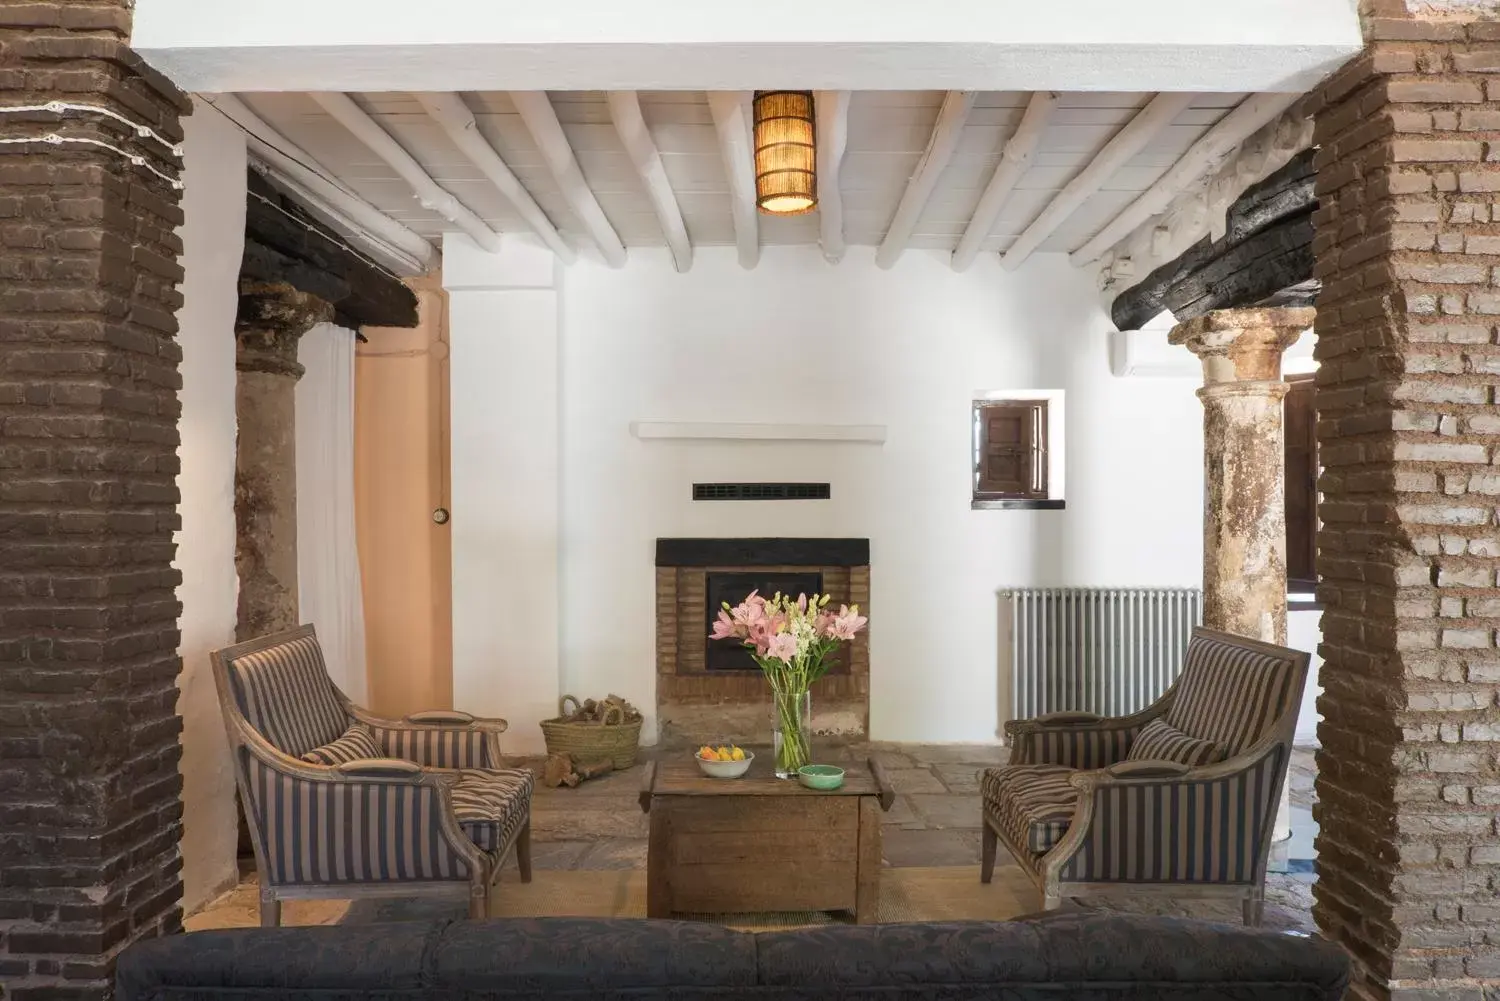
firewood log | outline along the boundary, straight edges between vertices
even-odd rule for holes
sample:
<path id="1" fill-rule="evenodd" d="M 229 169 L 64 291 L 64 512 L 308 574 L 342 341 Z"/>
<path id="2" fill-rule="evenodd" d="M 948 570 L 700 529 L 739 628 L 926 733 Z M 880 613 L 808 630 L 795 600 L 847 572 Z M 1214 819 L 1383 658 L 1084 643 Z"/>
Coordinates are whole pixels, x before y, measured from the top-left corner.
<path id="1" fill-rule="evenodd" d="M 543 781 L 546 786 L 555 788 L 565 783 L 568 778 L 574 774 L 574 766 L 570 753 L 550 753 L 544 766 Z"/>
<path id="2" fill-rule="evenodd" d="M 607 773 L 613 771 L 613 762 L 608 758 L 582 762 L 574 764 L 574 771 L 582 779 L 591 779 Z"/>

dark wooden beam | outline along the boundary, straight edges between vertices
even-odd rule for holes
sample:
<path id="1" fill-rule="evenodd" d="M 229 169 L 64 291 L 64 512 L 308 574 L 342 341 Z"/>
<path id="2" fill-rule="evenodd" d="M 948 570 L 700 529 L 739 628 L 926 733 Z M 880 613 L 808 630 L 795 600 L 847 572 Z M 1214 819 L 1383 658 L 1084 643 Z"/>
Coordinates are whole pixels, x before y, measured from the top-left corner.
<path id="1" fill-rule="evenodd" d="M 1167 309 L 1181 322 L 1212 310 L 1273 303 L 1280 305 L 1312 305 L 1318 289 L 1312 274 L 1312 215 L 1316 207 L 1311 148 L 1257 184 L 1246 190 L 1226 213 L 1226 234 L 1215 242 L 1205 237 L 1176 259 L 1161 266 L 1116 298 L 1110 313 L 1119 329 L 1137 329 Z"/>
<path id="2" fill-rule="evenodd" d="M 258 282 L 285 283 L 334 305 L 337 323 L 356 329 L 365 326 L 414 327 L 417 322 L 417 298 L 404 283 L 350 248 L 346 240 L 253 170 L 249 172 L 245 248 L 240 278 Z"/>

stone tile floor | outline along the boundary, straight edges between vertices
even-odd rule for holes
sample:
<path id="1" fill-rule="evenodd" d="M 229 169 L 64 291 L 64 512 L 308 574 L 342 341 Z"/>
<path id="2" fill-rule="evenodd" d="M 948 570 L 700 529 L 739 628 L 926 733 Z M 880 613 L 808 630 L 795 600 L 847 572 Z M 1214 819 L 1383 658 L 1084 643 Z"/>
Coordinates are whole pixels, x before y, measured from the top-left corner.
<path id="1" fill-rule="evenodd" d="M 991 745 L 856 744 L 819 748 L 818 759 L 836 763 L 872 758 L 880 761 L 896 791 L 896 802 L 883 818 L 883 862 L 889 867 L 928 867 L 978 865 L 980 857 L 980 817 L 977 774 L 984 768 L 1005 761 L 1008 750 Z M 584 783 L 575 789 L 538 787 L 533 802 L 534 865 L 541 869 L 620 869 L 645 867 L 648 824 L 637 803 L 644 764 Z M 1267 900 L 1293 913 L 1300 928 L 1311 932 L 1312 872 L 1296 871 L 1268 875 Z M 1294 752 L 1290 776 L 1293 805 L 1306 809 L 1312 804 L 1313 750 L 1300 748 Z M 1151 896 L 1111 902 L 1122 908 L 1168 914 L 1194 915 L 1194 903 Z"/>
<path id="2" fill-rule="evenodd" d="M 977 866 L 980 856 L 980 814 L 977 777 L 982 768 L 1005 761 L 1007 750 L 991 745 L 860 744 L 819 748 L 818 760 L 837 763 L 873 758 L 881 762 L 898 796 L 883 821 L 883 864 L 892 867 Z M 649 821 L 638 800 L 647 752 L 635 767 L 586 782 L 574 789 L 537 786 L 532 805 L 533 863 L 538 870 L 645 869 Z M 1267 901 L 1287 910 L 1286 925 L 1311 932 L 1312 875 L 1305 864 L 1289 872 L 1268 875 Z M 1169 897 L 1126 896 L 1103 905 L 1125 910 L 1207 917 L 1194 902 Z M 1294 751 L 1291 773 L 1292 801 L 1305 812 L 1312 802 L 1313 761 L 1310 748 Z M 511 762 L 533 766 L 540 773 L 539 759 Z"/>
<path id="3" fill-rule="evenodd" d="M 880 761 L 897 793 L 896 802 L 884 818 L 884 862 L 890 866 L 950 866 L 978 864 L 980 848 L 980 823 L 977 774 L 982 768 L 1004 761 L 1006 750 L 990 745 L 858 745 L 819 748 L 818 760 L 839 764 L 869 757 Z M 638 798 L 644 764 L 586 782 L 575 789 L 537 787 L 532 806 L 533 866 L 548 869 L 604 869 L 645 867 L 648 818 L 639 808 Z M 525 761 L 539 770 L 539 762 Z"/>

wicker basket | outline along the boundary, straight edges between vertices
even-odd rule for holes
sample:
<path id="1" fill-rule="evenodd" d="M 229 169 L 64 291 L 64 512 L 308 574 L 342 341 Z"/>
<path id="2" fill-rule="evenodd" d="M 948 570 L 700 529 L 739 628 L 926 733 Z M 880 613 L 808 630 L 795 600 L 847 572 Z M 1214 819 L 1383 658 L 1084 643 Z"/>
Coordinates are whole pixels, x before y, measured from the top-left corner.
<path id="1" fill-rule="evenodd" d="M 631 767 L 636 763 L 642 720 L 626 721 L 623 710 L 617 705 L 609 706 L 602 722 L 568 722 L 567 703 L 572 702 L 577 710 L 582 705 L 575 696 L 565 695 L 559 701 L 559 718 L 544 720 L 541 724 L 548 753 L 569 753 L 578 762 L 608 758 L 617 770 Z"/>

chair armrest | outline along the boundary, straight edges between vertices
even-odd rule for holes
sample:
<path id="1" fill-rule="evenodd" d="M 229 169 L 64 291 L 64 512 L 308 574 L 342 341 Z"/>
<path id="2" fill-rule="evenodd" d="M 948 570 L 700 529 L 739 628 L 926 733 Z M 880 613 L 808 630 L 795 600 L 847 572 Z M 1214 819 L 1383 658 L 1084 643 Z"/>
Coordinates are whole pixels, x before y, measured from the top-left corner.
<path id="1" fill-rule="evenodd" d="M 418 779 L 424 774 L 424 770 L 419 764 L 403 759 L 387 758 L 356 759 L 332 766 L 336 772 L 349 776 Z"/>
<path id="2" fill-rule="evenodd" d="M 410 761 L 427 768 L 457 769 L 470 768 L 502 768 L 499 737 L 508 727 L 507 720 L 475 717 L 469 714 L 450 710 L 430 710 L 412 714 L 401 720 L 384 719 L 358 707 L 350 706 L 349 711 L 357 719 L 371 728 L 378 744 L 385 755 Z"/>
<path id="3" fill-rule="evenodd" d="M 462 711 L 452 710 L 432 709 L 408 714 L 403 718 L 403 722 L 418 724 L 468 724 L 476 722 L 477 718 L 471 714 Z"/>
<path id="4" fill-rule="evenodd" d="M 1069 725 L 1098 724 L 1109 722 L 1109 718 L 1091 712 L 1073 711 L 1062 711 L 1042 715 L 1034 718 L 1033 722 L 1042 727 Z"/>
<path id="5" fill-rule="evenodd" d="M 1103 769 L 1069 775 L 1069 784 L 1079 792 L 1077 805 L 1067 833 L 1044 863 L 1052 881 L 1069 882 L 1168 882 L 1251 883 L 1264 871 L 1287 753 L 1279 744 L 1258 746 L 1228 761 L 1198 767 L 1152 760 L 1122 762 Z M 1124 831 L 1150 831 L 1154 848 L 1141 855 L 1118 850 Z"/>
<path id="6" fill-rule="evenodd" d="M 484 732 L 503 733 L 508 729 L 508 721 L 502 718 L 477 717 L 463 711 L 436 709 L 421 711 L 409 714 L 398 721 L 378 716 L 360 707 L 350 705 L 349 710 L 356 719 L 376 729 L 392 730 L 405 729 L 470 729 Z"/>
<path id="7" fill-rule="evenodd" d="M 1012 746 L 1011 764 L 1051 764 L 1086 770 L 1103 768 L 1124 759 L 1141 724 L 1125 719 L 1098 717 L 1086 720 L 1078 717 L 1082 714 L 1070 714 L 1064 722 L 1053 722 L 1046 717 L 1025 720 L 1007 721 L 1004 728 Z"/>
<path id="8" fill-rule="evenodd" d="M 1187 776 L 1192 770 L 1190 765 L 1161 760 L 1142 760 L 1120 761 L 1103 769 L 1107 777 L 1123 779 L 1136 778 L 1181 778 Z"/>

